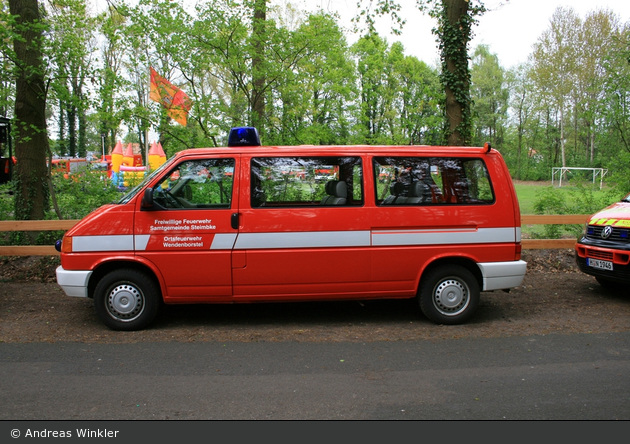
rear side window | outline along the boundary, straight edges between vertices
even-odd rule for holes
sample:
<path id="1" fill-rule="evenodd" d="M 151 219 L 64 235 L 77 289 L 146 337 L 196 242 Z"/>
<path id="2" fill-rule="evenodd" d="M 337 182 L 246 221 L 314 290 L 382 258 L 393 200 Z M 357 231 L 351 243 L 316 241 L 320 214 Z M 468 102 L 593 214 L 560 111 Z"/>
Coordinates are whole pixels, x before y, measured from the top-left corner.
<path id="1" fill-rule="evenodd" d="M 485 163 L 481 159 L 461 158 L 399 157 L 375 157 L 373 161 L 376 190 L 376 199 L 377 205 L 394 205 L 469 204 L 489 204 L 494 202 L 494 195 Z"/>
<path id="2" fill-rule="evenodd" d="M 363 204 L 363 188 L 361 159 L 357 157 L 330 157 L 275 157 L 253 158 L 251 162 L 251 208 L 272 207 L 357 206 Z"/>

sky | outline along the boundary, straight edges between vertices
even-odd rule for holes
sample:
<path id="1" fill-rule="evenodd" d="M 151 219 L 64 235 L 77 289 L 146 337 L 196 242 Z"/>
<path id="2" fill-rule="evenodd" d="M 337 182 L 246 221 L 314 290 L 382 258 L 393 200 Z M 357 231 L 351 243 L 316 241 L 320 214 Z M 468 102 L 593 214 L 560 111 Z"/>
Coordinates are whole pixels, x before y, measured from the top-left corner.
<path id="1" fill-rule="evenodd" d="M 549 27 L 551 17 L 558 7 L 571 7 L 583 20 L 588 13 L 599 9 L 610 10 L 616 14 L 623 23 L 630 21 L 630 0 L 486 0 L 484 3 L 489 10 L 479 19 L 479 23 L 474 29 L 475 37 L 471 43 L 471 49 L 480 44 L 488 45 L 491 52 L 497 54 L 501 65 L 508 69 L 526 61 L 540 35 Z M 440 63 L 434 35 L 430 32 L 435 23 L 430 17 L 418 11 L 415 0 L 398 0 L 403 8 L 401 15 L 407 20 L 401 36 L 390 34 L 391 24 L 390 20 L 380 20 L 377 29 L 379 34 L 387 39 L 390 44 L 398 40 L 404 45 L 406 54 L 414 56 L 428 64 L 436 66 Z M 295 4 L 310 10 L 318 8 L 339 14 L 341 26 L 351 28 L 351 18 L 357 14 L 357 0 L 290 0 Z M 351 44 L 357 38 L 349 34 L 348 40 Z"/>
<path id="2" fill-rule="evenodd" d="M 599 9 L 610 10 L 616 14 L 623 23 L 630 22 L 630 0 L 483 0 L 489 11 L 479 18 L 479 24 L 473 28 L 475 36 L 471 44 L 471 50 L 479 44 L 487 44 L 491 52 L 497 54 L 501 65 L 507 70 L 521 63 L 526 62 L 534 44 L 545 30 L 549 28 L 550 20 L 555 10 L 560 7 L 571 7 L 583 20 L 589 12 Z M 402 6 L 401 16 L 405 18 L 407 22 L 400 37 L 390 33 L 392 22 L 388 19 L 380 19 L 377 24 L 377 30 L 390 44 L 398 40 L 404 45 L 406 54 L 415 56 L 426 63 L 435 66 L 439 66 L 439 57 L 435 37 L 431 32 L 435 22 L 427 15 L 420 12 L 416 5 L 416 0 L 397 0 Z M 279 5 L 291 3 L 300 9 L 309 10 L 323 9 L 324 11 L 336 13 L 340 16 L 339 25 L 349 30 L 353 26 L 350 20 L 358 14 L 357 1 L 367 4 L 370 0 L 268 0 L 272 4 Z M 106 0 L 92 0 L 99 11 L 107 6 Z M 357 40 L 358 36 L 348 31 L 347 37 L 350 44 Z M 199 0 L 186 0 L 186 4 L 192 6 Z"/>

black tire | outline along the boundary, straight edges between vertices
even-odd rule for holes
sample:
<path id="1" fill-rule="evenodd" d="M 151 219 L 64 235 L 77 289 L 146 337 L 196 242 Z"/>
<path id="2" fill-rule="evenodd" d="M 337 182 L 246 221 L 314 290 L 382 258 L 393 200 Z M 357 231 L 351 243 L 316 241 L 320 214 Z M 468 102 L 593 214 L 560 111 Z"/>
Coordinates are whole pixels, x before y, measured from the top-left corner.
<path id="1" fill-rule="evenodd" d="M 425 316 L 435 323 L 453 325 L 463 323 L 472 317 L 479 304 L 480 291 L 478 283 L 474 275 L 464 267 L 452 264 L 443 266 L 430 270 L 422 277 L 418 294 L 420 307 Z"/>
<path id="2" fill-rule="evenodd" d="M 95 307 L 97 314 L 103 323 L 113 330 L 126 331 L 140 330 L 147 326 L 155 317 L 161 304 L 161 292 L 158 284 L 153 279 L 143 272 L 131 269 L 118 269 L 107 274 L 100 280 L 95 289 L 94 298 Z"/>
<path id="3" fill-rule="evenodd" d="M 621 282 L 615 281 L 600 277 L 596 277 L 596 279 L 600 286 L 607 290 L 612 291 L 623 291 L 627 285 Z"/>

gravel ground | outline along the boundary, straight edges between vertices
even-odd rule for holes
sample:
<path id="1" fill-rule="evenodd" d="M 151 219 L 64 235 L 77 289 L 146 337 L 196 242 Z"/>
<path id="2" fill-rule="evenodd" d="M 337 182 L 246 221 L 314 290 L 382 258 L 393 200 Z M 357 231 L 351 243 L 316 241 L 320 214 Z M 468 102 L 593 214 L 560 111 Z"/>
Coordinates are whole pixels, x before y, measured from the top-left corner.
<path id="1" fill-rule="evenodd" d="M 572 250 L 527 250 L 522 256 L 528 263 L 528 271 L 523 284 L 507 293 L 502 291 L 482 293 L 480 305 L 475 317 L 465 325 L 453 326 L 436 325 L 424 318 L 414 300 L 386 301 L 170 306 L 165 307 L 148 329 L 138 332 L 112 332 L 98 320 L 91 300 L 67 297 L 55 282 L 54 271 L 59 259 L 35 257 L 0 258 L 0 342 L 61 342 L 118 343 L 169 341 L 302 341 L 332 342 L 343 341 L 383 341 L 538 335 L 553 334 L 621 332 L 630 330 L 630 293 L 605 291 L 592 277 L 579 272 L 575 264 Z"/>

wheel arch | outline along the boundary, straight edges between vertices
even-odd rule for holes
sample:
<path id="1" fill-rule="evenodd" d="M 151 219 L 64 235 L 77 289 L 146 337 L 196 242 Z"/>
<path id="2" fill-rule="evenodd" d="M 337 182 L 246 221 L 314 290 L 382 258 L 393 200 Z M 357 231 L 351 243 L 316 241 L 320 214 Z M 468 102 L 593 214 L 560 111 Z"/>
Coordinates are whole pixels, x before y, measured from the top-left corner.
<path id="1" fill-rule="evenodd" d="M 90 277 L 88 285 L 88 297 L 93 299 L 96 287 L 101 279 L 106 275 L 114 270 L 126 268 L 142 272 L 154 280 L 160 289 L 162 294 L 161 295 L 162 301 L 164 297 L 164 287 L 161 280 L 155 270 L 148 264 L 142 262 L 127 260 L 113 260 L 111 261 L 103 262 L 96 267 Z"/>
<path id="2" fill-rule="evenodd" d="M 449 256 L 445 257 L 441 257 L 434 260 L 425 267 L 422 271 L 417 283 L 416 292 L 419 292 L 423 277 L 427 275 L 428 272 L 446 265 L 459 265 L 471 272 L 475 278 L 478 284 L 480 289 L 483 288 L 483 276 L 476 262 L 471 258 L 463 256 Z"/>

